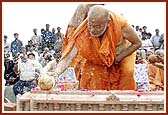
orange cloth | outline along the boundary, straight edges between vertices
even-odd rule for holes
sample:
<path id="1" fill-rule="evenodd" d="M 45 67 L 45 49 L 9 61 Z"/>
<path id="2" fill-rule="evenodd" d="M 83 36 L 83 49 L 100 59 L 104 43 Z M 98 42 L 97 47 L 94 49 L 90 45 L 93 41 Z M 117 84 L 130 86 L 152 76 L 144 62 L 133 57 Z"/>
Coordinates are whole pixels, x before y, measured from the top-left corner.
<path id="1" fill-rule="evenodd" d="M 78 51 L 78 55 L 80 55 L 86 59 L 81 70 L 80 88 L 92 89 L 97 90 L 101 90 L 120 89 L 135 89 L 135 82 L 133 78 L 133 73 L 129 73 L 131 74 L 130 78 L 128 75 L 128 71 L 126 71 L 130 68 L 130 72 L 134 72 L 133 71 L 134 66 L 132 67 L 128 67 L 133 65 L 134 62 L 135 64 L 134 57 L 133 59 L 131 58 L 136 56 L 135 55 L 131 55 L 125 58 L 122 62 L 118 67 L 113 65 L 116 55 L 116 46 L 121 40 L 121 29 L 127 26 L 128 25 L 126 20 L 121 16 L 113 13 L 112 15 L 111 13 L 111 19 L 108 25 L 108 27 L 102 38 L 102 42 L 99 41 L 98 38 L 91 37 L 89 31 L 87 27 L 87 17 L 82 23 L 73 33 L 68 39 L 67 47 L 64 50 L 62 54 L 62 58 L 63 58 L 69 53 L 73 46 L 74 45 L 77 47 Z M 124 77 L 120 75 L 123 73 Z M 128 76 L 129 78 L 125 77 Z"/>
<path id="2" fill-rule="evenodd" d="M 62 44 L 62 53 L 64 51 L 68 43 L 68 38 L 70 38 L 74 32 L 76 30 L 72 27 L 68 26 L 65 37 Z"/>
<path id="3" fill-rule="evenodd" d="M 157 67 L 152 64 L 148 64 L 148 72 L 149 80 L 152 84 L 154 80 L 158 69 L 158 67 Z"/>
<path id="4" fill-rule="evenodd" d="M 160 89 L 161 87 L 164 91 L 164 70 L 159 68 L 158 68 L 155 79 L 154 80 L 154 84 L 160 86 Z"/>
<path id="5" fill-rule="evenodd" d="M 158 68 L 155 66 L 151 64 L 148 64 L 148 73 L 150 85 L 150 90 L 156 90 L 156 85 L 155 87 L 154 81 Z"/>
<path id="6" fill-rule="evenodd" d="M 163 90 L 164 88 L 164 70 L 161 69 L 157 67 L 152 64 L 148 64 L 148 72 L 150 84 L 150 89 L 152 90 L 156 90 L 156 85 L 160 86 Z"/>
<path id="7" fill-rule="evenodd" d="M 72 67 L 74 67 L 76 76 L 77 81 L 78 80 L 80 80 L 81 76 L 80 76 L 83 66 L 85 63 L 86 59 L 81 56 L 82 55 L 77 55 L 74 59 L 70 65 Z"/>
<path id="8" fill-rule="evenodd" d="M 136 57 L 136 53 L 132 53 L 132 54 L 126 57 L 120 62 L 119 67 L 120 75 L 118 89 L 123 90 L 135 90 L 136 88 L 136 83 L 134 79 L 134 70 Z"/>
<path id="9" fill-rule="evenodd" d="M 77 80 L 80 80 L 80 76 L 81 70 L 82 67 L 85 62 L 86 59 L 82 57 L 82 56 L 78 54 L 71 63 L 70 66 L 73 67 L 74 67 Z M 73 27 L 69 26 L 68 27 L 68 28 L 66 32 L 66 33 L 62 46 L 62 51 L 63 53 L 66 48 L 68 44 L 68 42 L 71 42 L 68 40 L 72 40 L 67 38 L 71 38 L 71 37 L 75 30 Z"/>

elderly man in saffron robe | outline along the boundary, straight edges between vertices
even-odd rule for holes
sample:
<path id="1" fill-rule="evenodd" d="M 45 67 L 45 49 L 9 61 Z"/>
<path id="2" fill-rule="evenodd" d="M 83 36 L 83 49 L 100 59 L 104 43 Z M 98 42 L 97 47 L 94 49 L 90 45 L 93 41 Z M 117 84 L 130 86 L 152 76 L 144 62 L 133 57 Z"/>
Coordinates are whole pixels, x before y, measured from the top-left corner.
<path id="1" fill-rule="evenodd" d="M 62 44 L 62 51 L 63 53 L 68 43 L 68 41 L 71 36 L 79 25 L 86 19 L 88 11 L 89 11 L 89 8 L 95 5 L 99 5 L 97 4 L 79 4 L 77 8 L 74 13 L 74 14 L 71 19 L 68 25 L 68 26 L 65 37 Z M 83 58 L 79 53 L 73 60 L 70 65 L 71 66 L 75 69 L 75 73 L 78 81 L 79 79 L 80 81 L 81 75 L 82 67 L 84 64 L 86 60 L 87 59 Z M 101 5 L 105 5 L 103 4 L 98 4 Z"/>
<path id="2" fill-rule="evenodd" d="M 85 60 L 84 64 L 82 64 L 82 70 L 80 80 L 80 88 L 92 90 L 132 90 L 136 89 L 136 87 L 133 75 L 134 75 L 135 52 L 142 44 L 138 36 L 132 27 L 127 23 L 126 19 L 122 16 L 111 12 L 99 5 L 95 5 L 90 8 L 87 18 L 75 29 L 73 33 L 69 36 L 67 45 L 64 50 L 61 58 L 59 62 L 55 71 L 54 77 L 57 78 L 71 63 L 75 58 L 78 55 L 82 56 Z"/>

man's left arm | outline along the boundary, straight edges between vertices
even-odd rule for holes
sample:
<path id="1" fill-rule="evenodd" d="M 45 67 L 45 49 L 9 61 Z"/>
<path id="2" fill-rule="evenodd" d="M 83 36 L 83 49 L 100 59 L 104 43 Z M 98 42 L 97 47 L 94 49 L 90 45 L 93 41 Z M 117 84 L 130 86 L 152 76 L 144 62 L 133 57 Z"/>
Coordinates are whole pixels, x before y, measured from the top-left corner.
<path id="1" fill-rule="evenodd" d="M 129 47 L 120 52 L 121 53 L 117 55 L 116 58 L 116 63 L 120 62 L 123 58 L 131 54 L 139 48 L 141 47 L 142 43 L 138 35 L 133 28 L 129 25 L 128 26 L 123 28 L 121 32 L 122 32 L 122 34 L 123 38 L 128 40 L 131 44 Z"/>

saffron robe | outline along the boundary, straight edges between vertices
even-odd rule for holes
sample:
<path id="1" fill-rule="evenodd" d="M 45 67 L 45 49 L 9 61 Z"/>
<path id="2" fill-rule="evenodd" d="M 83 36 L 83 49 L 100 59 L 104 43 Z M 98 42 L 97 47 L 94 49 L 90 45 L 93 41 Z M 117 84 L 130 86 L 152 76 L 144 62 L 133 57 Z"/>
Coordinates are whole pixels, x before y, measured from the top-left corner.
<path id="1" fill-rule="evenodd" d="M 95 37 L 91 37 L 90 33 L 87 27 L 87 23 L 88 19 L 87 18 L 82 22 L 78 28 L 70 33 L 67 40 L 68 41 L 66 47 L 63 48 L 62 58 L 63 58 L 69 53 L 73 46 L 74 45 L 75 45 L 78 51 L 78 57 L 79 55 L 85 60 L 80 69 L 81 73 L 80 74 L 80 88 L 88 89 L 93 90 L 119 90 L 117 89 L 133 90 L 136 88 L 135 85 L 135 81 L 133 77 L 134 73 L 135 55 L 135 53 L 126 57 L 121 61 L 119 65 L 115 65 L 113 64 L 116 57 L 116 50 L 117 44 L 122 41 L 121 37 L 122 39 L 121 31 L 123 28 L 128 26 L 128 24 L 126 20 L 122 16 L 112 13 L 111 12 L 111 16 L 107 29 L 104 34 L 102 40 L 101 44 L 99 40 L 99 39 Z M 129 41 L 127 47 L 130 46 Z M 73 28 L 68 28 L 71 29 Z"/>

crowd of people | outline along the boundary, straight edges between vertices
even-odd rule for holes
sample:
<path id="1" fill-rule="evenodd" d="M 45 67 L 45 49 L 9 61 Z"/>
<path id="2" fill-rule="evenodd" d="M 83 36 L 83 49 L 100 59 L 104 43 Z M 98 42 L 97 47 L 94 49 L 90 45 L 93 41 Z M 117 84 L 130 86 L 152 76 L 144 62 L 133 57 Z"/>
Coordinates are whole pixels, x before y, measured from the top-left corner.
<path id="1" fill-rule="evenodd" d="M 62 42 L 65 48 L 65 37 L 63 33 L 60 32 L 61 28 L 57 26 L 57 34 L 54 27 L 50 32 L 50 25 L 46 23 L 46 29 L 41 29 L 41 35 L 37 35 L 37 30 L 35 27 L 33 30 L 33 37 L 28 40 L 28 44 L 24 46 L 22 42 L 19 38 L 19 34 L 14 32 L 14 40 L 10 43 L 7 42 L 8 35 L 4 35 L 4 71 L 5 87 L 13 85 L 13 91 L 15 95 L 21 94 L 21 95 L 28 91 L 37 86 L 38 76 L 49 67 L 47 64 L 51 64 L 51 62 L 56 65 L 59 61 L 62 55 L 62 50 L 66 51 L 68 49 L 62 49 Z M 149 82 L 150 82 L 150 90 L 164 90 L 164 53 L 164 34 L 159 34 L 159 29 L 155 29 L 156 34 L 152 35 L 147 29 L 147 25 L 140 28 L 141 27 L 132 25 L 132 29 L 138 34 L 139 38 L 141 38 L 142 46 L 136 50 L 136 59 L 135 64 L 146 64 L 147 66 Z M 94 11 L 89 14 L 94 16 L 93 14 L 97 15 Z M 90 58 L 90 56 L 88 60 L 96 62 Z M 86 71 L 90 71 L 90 68 L 86 68 Z M 28 89 L 24 91 L 24 87 L 28 87 Z M 103 69 L 99 72 L 105 73 Z M 101 39 L 102 43 L 106 38 Z M 87 72 L 84 72 L 83 75 L 87 75 Z M 78 43 L 83 42 L 78 39 Z M 90 46 L 86 44 L 82 44 L 86 46 L 84 47 Z M 93 68 L 97 68 L 96 63 Z M 78 34 L 84 35 L 82 32 Z M 88 66 L 92 66 L 90 64 L 88 62 Z M 121 61 L 115 62 L 116 64 L 120 62 Z M 97 33 L 90 33 L 95 35 Z M 113 62 L 106 62 L 111 64 Z M 66 32 L 66 38 L 68 35 Z M 104 85 L 108 86 L 106 85 L 107 80 Z M 122 27 L 127 26 L 126 24 Z M 84 52 L 80 52 L 81 54 Z M 91 87 L 93 86 L 89 86 L 89 88 Z M 89 26 L 92 27 L 92 25 Z M 85 35 L 86 37 L 86 32 Z M 90 50 L 85 50 L 88 51 Z M 80 80 L 82 79 L 77 79 Z"/>
<path id="2" fill-rule="evenodd" d="M 147 28 L 148 27 L 144 26 L 141 28 L 138 27 L 140 26 L 136 26 L 135 29 L 139 35 L 141 39 L 142 43 L 142 45 L 136 52 L 136 64 L 145 64 L 147 69 L 147 75 L 149 82 L 149 87 L 148 89 L 153 91 L 158 90 L 164 90 L 164 34 L 160 34 L 159 31 L 160 33 L 159 29 L 155 29 L 155 35 L 153 35 L 149 32 L 147 32 Z M 139 88 L 143 87 L 143 85 L 142 84 Z"/>
<path id="3" fill-rule="evenodd" d="M 4 34 L 4 74 L 5 86 L 13 86 L 13 91 L 15 95 L 24 93 L 24 87 L 28 87 L 26 91 L 30 91 L 32 88 L 37 86 L 37 80 L 42 70 L 50 61 L 54 61 L 58 62 L 59 58 L 61 57 L 62 43 L 64 38 L 64 34 L 62 33 L 61 32 L 61 28 L 57 26 L 57 32 L 55 32 L 55 28 L 53 28 L 51 32 L 50 29 L 50 25 L 46 23 L 46 29 L 41 29 L 41 35 L 37 35 L 37 30 L 35 27 L 33 30 L 33 36 L 28 40 L 28 44 L 24 45 L 23 44 L 21 40 L 18 33 L 14 33 L 14 40 L 10 43 L 7 42 L 8 36 Z"/>

